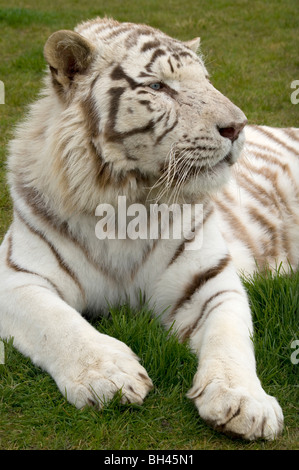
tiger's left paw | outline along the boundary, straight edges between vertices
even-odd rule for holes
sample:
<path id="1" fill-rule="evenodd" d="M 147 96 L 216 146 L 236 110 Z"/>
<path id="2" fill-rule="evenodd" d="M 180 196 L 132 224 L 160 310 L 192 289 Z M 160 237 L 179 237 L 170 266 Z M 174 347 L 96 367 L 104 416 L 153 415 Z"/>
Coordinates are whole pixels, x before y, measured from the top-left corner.
<path id="1" fill-rule="evenodd" d="M 203 387 L 193 386 L 187 396 L 194 401 L 201 417 L 213 428 L 230 436 L 251 440 L 260 438 L 268 440 L 274 439 L 282 432 L 283 426 L 283 416 L 282 411 L 277 401 L 274 397 L 267 395 L 260 386 L 251 392 L 242 387 L 231 388 L 214 380 Z"/>

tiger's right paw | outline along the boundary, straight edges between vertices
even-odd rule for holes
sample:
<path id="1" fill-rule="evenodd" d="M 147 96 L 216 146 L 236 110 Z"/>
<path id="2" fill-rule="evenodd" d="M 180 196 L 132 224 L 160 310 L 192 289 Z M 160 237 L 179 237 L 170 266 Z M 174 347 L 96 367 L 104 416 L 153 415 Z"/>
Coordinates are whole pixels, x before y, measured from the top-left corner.
<path id="1" fill-rule="evenodd" d="M 113 338 L 108 338 L 109 347 L 107 343 L 103 349 L 97 344 L 93 346 L 89 344 L 88 351 L 85 349 L 83 354 L 70 366 L 65 367 L 62 379 L 57 381 L 60 390 L 66 396 L 67 400 L 78 408 L 82 408 L 86 405 L 100 407 L 112 399 L 115 394 L 121 391 L 121 403 L 133 403 L 142 404 L 145 397 L 153 386 L 152 382 L 143 366 L 141 366 L 136 355 L 123 343 Z"/>

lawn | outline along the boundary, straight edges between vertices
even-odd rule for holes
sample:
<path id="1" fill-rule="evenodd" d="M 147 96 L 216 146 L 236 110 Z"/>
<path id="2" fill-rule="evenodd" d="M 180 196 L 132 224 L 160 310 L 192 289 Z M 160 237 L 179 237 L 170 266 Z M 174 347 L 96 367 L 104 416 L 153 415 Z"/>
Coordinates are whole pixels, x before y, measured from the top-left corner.
<path id="1" fill-rule="evenodd" d="M 179 344 L 174 334 L 164 331 L 143 305 L 138 312 L 132 312 L 128 305 L 111 312 L 111 319 L 96 322 L 95 327 L 126 342 L 140 357 L 155 385 L 142 406 L 121 405 L 118 396 L 100 411 L 90 408 L 79 411 L 65 401 L 50 377 L 17 352 L 10 343 L 5 343 L 5 363 L 0 366 L 0 449 L 189 449 L 299 449 L 298 423 L 299 371 L 298 357 L 291 344 L 298 338 L 299 300 L 299 273 L 290 276 L 276 275 L 257 276 L 253 279 L 243 279 L 251 300 L 255 329 L 254 337 L 259 375 L 266 391 L 279 399 L 285 415 L 285 428 L 283 436 L 273 442 L 252 442 L 234 441 L 213 431 L 199 419 L 193 404 L 184 396 L 191 385 L 197 362 L 186 344 Z M 0 151 L 0 240 L 5 233 L 12 218 L 12 207 L 5 179 L 6 146 L 12 135 L 14 126 L 24 114 L 27 106 L 38 95 L 45 66 L 42 50 L 46 39 L 55 30 L 73 28 L 79 21 L 99 15 L 111 16 L 121 21 L 143 22 L 159 28 L 171 35 L 183 40 L 201 35 L 203 53 L 214 84 L 244 111 L 250 122 L 280 126 L 298 126 L 298 106 L 291 103 L 291 82 L 299 78 L 298 37 L 298 0 L 227 1 L 155 0 L 108 0 L 22 1 L 12 0 L 8 3 L 0 0 L 1 52 L 0 79 L 5 85 L 5 104 L 0 104 L 1 122 Z"/>

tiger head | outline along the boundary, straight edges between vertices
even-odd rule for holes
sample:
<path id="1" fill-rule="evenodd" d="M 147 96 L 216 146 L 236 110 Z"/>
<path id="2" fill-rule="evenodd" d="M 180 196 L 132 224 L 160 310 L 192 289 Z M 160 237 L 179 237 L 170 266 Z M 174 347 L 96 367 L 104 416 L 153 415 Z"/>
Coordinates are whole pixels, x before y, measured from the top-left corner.
<path id="1" fill-rule="evenodd" d="M 188 202 L 198 200 L 223 184 L 228 178 L 231 166 L 238 158 L 243 142 L 243 129 L 246 123 L 245 114 L 210 84 L 209 76 L 202 59 L 198 54 L 199 38 L 184 43 L 169 37 L 160 31 L 144 25 L 121 23 L 106 19 L 97 19 L 79 25 L 74 32 L 63 30 L 52 34 L 45 45 L 44 54 L 50 69 L 48 87 L 56 108 L 55 137 L 58 142 L 60 164 L 57 178 L 63 178 L 73 198 L 83 197 L 83 184 L 87 195 L 85 205 L 91 209 L 103 199 L 103 194 L 125 194 L 132 200 L 147 198 L 150 193 L 152 199 L 161 200 L 175 195 L 178 201 Z"/>

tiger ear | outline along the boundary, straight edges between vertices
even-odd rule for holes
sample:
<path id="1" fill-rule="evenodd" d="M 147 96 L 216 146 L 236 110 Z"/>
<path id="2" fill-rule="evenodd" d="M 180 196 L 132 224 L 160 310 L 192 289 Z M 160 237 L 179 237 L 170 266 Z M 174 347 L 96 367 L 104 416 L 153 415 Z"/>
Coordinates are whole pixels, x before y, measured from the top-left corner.
<path id="1" fill-rule="evenodd" d="M 62 30 L 52 34 L 47 41 L 44 47 L 44 56 L 50 67 L 54 84 L 59 84 L 64 88 L 68 88 L 73 79 L 76 74 L 81 74 L 85 72 L 93 60 L 95 53 L 95 48 L 89 41 L 79 34 L 72 31 Z"/>
<path id="2" fill-rule="evenodd" d="M 194 52 L 197 53 L 200 45 L 200 37 L 198 37 L 191 40 L 184 42 L 184 44 Z"/>

